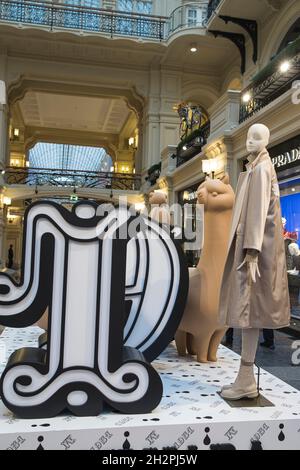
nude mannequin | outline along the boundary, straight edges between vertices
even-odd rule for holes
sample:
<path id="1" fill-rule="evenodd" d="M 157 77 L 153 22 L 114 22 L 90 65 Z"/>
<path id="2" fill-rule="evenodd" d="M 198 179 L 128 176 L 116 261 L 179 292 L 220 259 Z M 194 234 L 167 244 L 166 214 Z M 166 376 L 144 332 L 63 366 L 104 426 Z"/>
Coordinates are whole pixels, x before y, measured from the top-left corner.
<path id="1" fill-rule="evenodd" d="M 275 172 L 266 148 L 270 138 L 270 131 L 264 124 L 255 124 L 249 128 L 247 139 L 247 150 L 250 154 L 246 172 L 240 175 L 232 224 L 232 231 L 220 299 L 220 315 L 229 327 L 242 328 L 242 349 L 240 369 L 234 385 L 224 386 L 220 395 L 224 398 L 230 400 L 238 400 L 244 398 L 254 398 L 259 395 L 254 374 L 254 364 L 257 348 L 260 328 L 272 328 L 272 324 L 278 323 L 273 328 L 278 328 L 281 323 L 286 324 L 288 316 L 289 302 L 286 296 L 287 292 L 282 266 L 286 262 L 282 258 L 284 254 L 278 184 Z M 278 287 L 273 287 L 268 277 L 270 275 L 274 279 L 279 279 L 278 285 L 282 285 L 285 302 L 279 310 L 279 320 L 274 321 L 276 314 L 276 302 L 272 300 L 278 297 Z M 229 301 L 224 291 L 229 290 L 230 294 L 236 290 L 236 281 L 240 292 L 248 291 L 243 300 L 242 307 L 235 306 L 238 302 Z M 280 262 L 277 269 L 272 260 L 279 253 Z M 232 260 L 232 257 L 239 259 L 237 268 Z M 226 281 L 225 276 L 229 277 L 232 273 L 231 281 Z M 260 271 L 260 265 L 264 271 L 262 277 Z M 272 245 L 277 249 L 272 253 Z M 244 251 L 244 259 L 241 257 Z M 262 302 L 264 295 L 266 300 Z"/>

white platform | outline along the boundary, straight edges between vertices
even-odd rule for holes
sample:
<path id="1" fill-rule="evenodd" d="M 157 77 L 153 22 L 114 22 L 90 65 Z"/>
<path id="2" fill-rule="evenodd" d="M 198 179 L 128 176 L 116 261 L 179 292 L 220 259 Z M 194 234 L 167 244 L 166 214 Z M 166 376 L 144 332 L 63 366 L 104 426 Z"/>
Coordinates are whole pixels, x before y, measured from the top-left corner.
<path id="1" fill-rule="evenodd" d="M 179 359 L 173 344 L 168 349 L 154 364 L 161 375 L 164 385 L 164 395 L 160 405 L 152 414 L 128 416 L 114 413 L 109 413 L 93 418 L 80 418 L 72 416 L 62 416 L 47 420 L 17 420 L 4 406 L 0 400 L 0 448 L 37 449 L 40 444 L 46 449 L 122 449 L 127 438 L 131 449 L 174 447 L 184 450 L 191 445 L 195 445 L 200 449 L 209 449 L 211 444 L 232 444 L 238 449 L 251 449 L 251 440 L 260 440 L 264 450 L 275 449 L 300 449 L 300 392 L 266 372 L 262 371 L 261 384 L 263 395 L 276 406 L 267 408 L 231 408 L 217 393 L 223 384 L 231 383 L 235 377 L 239 363 L 239 356 L 224 347 L 220 347 L 218 364 L 199 365 L 190 357 Z M 24 329 L 15 330 L 7 328 L 0 337 L 0 374 L 5 366 L 7 358 L 15 349 L 26 346 L 34 347 L 42 330 L 33 327 Z"/>

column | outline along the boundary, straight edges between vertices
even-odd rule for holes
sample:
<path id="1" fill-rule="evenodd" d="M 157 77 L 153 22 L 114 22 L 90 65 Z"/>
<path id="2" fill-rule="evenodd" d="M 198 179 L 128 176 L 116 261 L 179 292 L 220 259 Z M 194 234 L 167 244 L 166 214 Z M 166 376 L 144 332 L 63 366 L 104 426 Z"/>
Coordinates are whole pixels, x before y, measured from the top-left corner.
<path id="1" fill-rule="evenodd" d="M 182 85 L 181 80 L 181 73 L 167 70 L 162 70 L 161 77 L 161 86 L 160 109 L 160 133 L 161 137 L 160 146 L 160 153 L 168 146 L 177 146 L 180 140 L 179 132 L 180 124 L 180 119 L 176 110 L 174 110 L 174 106 L 178 104 L 181 100 Z"/>
<path id="2" fill-rule="evenodd" d="M 6 101 L 6 90 L 5 83 L 0 80 L 0 163 L 5 167 L 7 162 L 8 152 L 8 111 Z"/>
<path id="3" fill-rule="evenodd" d="M 160 162 L 160 114 L 159 116 L 160 108 L 160 72 L 159 68 L 151 68 L 150 73 L 149 96 L 144 111 L 143 127 L 144 131 L 143 136 L 143 164 L 142 173 L 148 169 L 153 165 Z"/>

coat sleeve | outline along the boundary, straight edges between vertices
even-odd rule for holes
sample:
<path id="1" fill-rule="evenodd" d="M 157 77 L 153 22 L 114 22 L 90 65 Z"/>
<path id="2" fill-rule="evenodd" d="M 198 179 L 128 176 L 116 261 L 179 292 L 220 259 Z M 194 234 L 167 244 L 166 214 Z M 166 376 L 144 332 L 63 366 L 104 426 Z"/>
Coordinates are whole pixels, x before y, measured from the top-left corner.
<path id="1" fill-rule="evenodd" d="M 271 198 L 272 174 L 269 165 L 265 164 L 261 164 L 256 167 L 252 173 L 248 193 L 247 214 L 245 226 L 243 249 L 254 249 L 261 253 L 264 236 L 266 221 Z"/>

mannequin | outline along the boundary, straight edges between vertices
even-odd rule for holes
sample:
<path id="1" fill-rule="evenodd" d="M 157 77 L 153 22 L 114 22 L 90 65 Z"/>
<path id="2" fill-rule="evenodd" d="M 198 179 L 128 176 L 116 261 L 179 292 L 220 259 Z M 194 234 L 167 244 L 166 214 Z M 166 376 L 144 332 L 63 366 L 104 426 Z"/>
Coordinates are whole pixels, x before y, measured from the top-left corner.
<path id="1" fill-rule="evenodd" d="M 197 355 L 197 361 L 203 363 L 217 361 L 217 353 L 218 347 L 226 331 L 224 327 L 219 325 L 218 300 L 227 251 L 230 225 L 234 200 L 234 192 L 229 183 L 228 175 L 224 175 L 223 180 L 207 178 L 197 190 L 198 203 L 204 205 L 204 245 L 197 268 L 189 268 L 189 290 L 187 302 L 184 314 L 175 337 L 178 353 L 182 356 L 186 354 L 186 349 L 191 354 Z"/>
<path id="2" fill-rule="evenodd" d="M 270 134 L 269 130 L 264 124 L 256 124 L 250 127 L 247 138 L 247 149 L 250 154 L 246 172 L 240 174 L 236 195 L 236 201 L 233 215 L 228 254 L 225 267 L 220 296 L 220 320 L 222 324 L 235 328 L 242 328 L 242 349 L 240 370 L 234 384 L 222 388 L 221 397 L 231 400 L 238 400 L 244 398 L 254 398 L 259 395 L 254 374 L 254 364 L 260 329 L 278 329 L 289 325 L 290 319 L 290 310 L 284 242 L 282 228 L 279 188 L 275 171 L 266 148 L 269 142 Z"/>
<path id="3" fill-rule="evenodd" d="M 295 256 L 299 256 L 300 254 L 299 245 L 295 242 L 293 242 L 289 244 L 288 248 L 290 255 L 294 257 Z"/>

